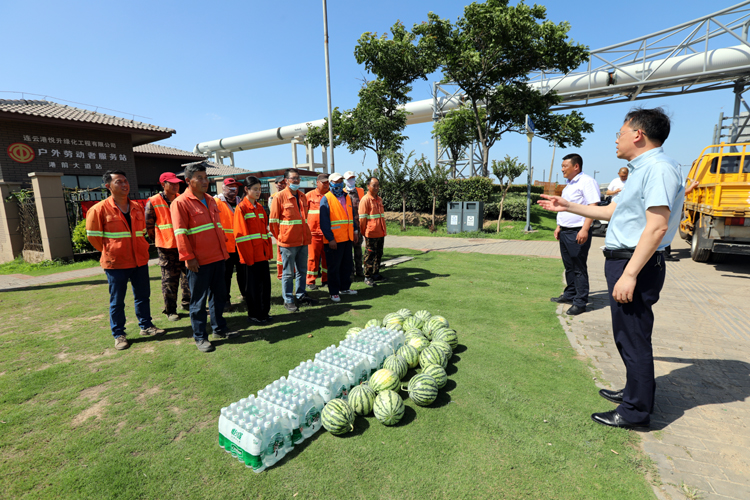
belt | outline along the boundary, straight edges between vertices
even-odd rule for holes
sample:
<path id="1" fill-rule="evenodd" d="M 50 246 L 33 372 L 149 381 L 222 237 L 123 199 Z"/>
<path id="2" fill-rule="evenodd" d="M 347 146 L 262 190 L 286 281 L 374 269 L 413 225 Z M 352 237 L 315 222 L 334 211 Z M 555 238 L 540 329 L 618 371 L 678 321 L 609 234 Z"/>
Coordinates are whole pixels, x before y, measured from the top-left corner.
<path id="1" fill-rule="evenodd" d="M 563 231 L 580 231 L 582 228 L 582 226 L 578 227 L 570 227 L 560 226 L 560 229 Z"/>
<path id="2" fill-rule="evenodd" d="M 634 250 L 630 249 L 606 249 L 606 247 L 603 251 L 605 258 L 609 260 L 618 259 L 622 259 L 629 260 L 634 255 Z M 654 253 L 657 254 L 662 253 L 662 251 L 658 251 Z"/>

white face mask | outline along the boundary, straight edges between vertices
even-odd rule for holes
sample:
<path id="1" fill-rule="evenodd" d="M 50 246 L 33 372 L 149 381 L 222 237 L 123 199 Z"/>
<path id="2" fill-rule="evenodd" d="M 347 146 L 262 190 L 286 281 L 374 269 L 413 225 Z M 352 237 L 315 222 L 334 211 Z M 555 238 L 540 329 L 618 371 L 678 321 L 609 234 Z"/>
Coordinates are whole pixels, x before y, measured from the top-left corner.
<path id="1" fill-rule="evenodd" d="M 346 186 L 348 190 L 352 190 L 356 187 L 355 186 L 356 179 L 352 178 L 353 179 L 347 179 L 345 180 Z"/>
<path id="2" fill-rule="evenodd" d="M 291 184 L 290 182 L 289 186 L 292 191 L 296 191 L 300 186 L 300 184 Z"/>

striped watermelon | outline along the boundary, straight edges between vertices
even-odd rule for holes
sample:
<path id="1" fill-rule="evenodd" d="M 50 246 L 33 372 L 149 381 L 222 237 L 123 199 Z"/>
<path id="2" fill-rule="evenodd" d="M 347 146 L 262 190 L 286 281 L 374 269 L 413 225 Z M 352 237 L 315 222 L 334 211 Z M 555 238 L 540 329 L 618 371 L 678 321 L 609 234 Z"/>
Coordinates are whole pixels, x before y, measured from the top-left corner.
<path id="1" fill-rule="evenodd" d="M 407 344 L 401 347 L 396 353 L 405 360 L 409 368 L 415 368 L 419 363 L 419 351 L 412 346 Z"/>
<path id="2" fill-rule="evenodd" d="M 443 326 L 448 327 L 450 326 L 448 321 L 442 316 L 438 315 L 435 315 L 431 317 L 431 321 L 435 320 L 443 324 Z"/>
<path id="3" fill-rule="evenodd" d="M 382 326 L 382 323 L 377 319 L 371 319 L 365 324 L 365 328 L 371 327 L 373 326 L 378 327 Z"/>
<path id="4" fill-rule="evenodd" d="M 403 308 L 396 312 L 401 316 L 401 317 L 405 319 L 412 316 L 412 312 L 409 309 Z"/>
<path id="5" fill-rule="evenodd" d="M 425 310 L 421 310 L 414 313 L 414 317 L 421 321 L 425 323 L 431 318 L 431 314 L 427 311 Z"/>
<path id="6" fill-rule="evenodd" d="M 406 361 L 400 356 L 396 354 L 388 356 L 384 361 L 383 367 L 396 373 L 399 379 L 403 379 L 407 372 L 409 367 Z"/>
<path id="7" fill-rule="evenodd" d="M 400 331 L 403 330 L 402 324 L 400 319 L 393 318 L 395 319 L 391 319 L 388 323 L 383 326 L 387 328 L 387 329 Z"/>
<path id="8" fill-rule="evenodd" d="M 372 411 L 375 398 L 377 394 L 368 385 L 362 384 L 352 388 L 348 396 L 348 403 L 352 408 L 355 414 L 364 416 L 369 414 Z"/>
<path id="9" fill-rule="evenodd" d="M 415 329 L 421 331 L 421 327 L 423 326 L 423 322 L 415 317 L 411 316 L 404 320 L 403 326 L 404 330 Z"/>
<path id="10" fill-rule="evenodd" d="M 353 430 L 353 424 L 355 416 L 354 411 L 348 403 L 340 399 L 333 399 L 325 405 L 321 414 L 322 426 L 332 434 L 337 435 L 344 434 Z"/>
<path id="11" fill-rule="evenodd" d="M 447 359 L 444 353 L 438 347 L 432 346 L 428 346 L 421 351 L 419 361 L 420 365 L 423 369 L 430 365 L 436 365 L 440 366 L 444 368 L 447 366 Z"/>
<path id="12" fill-rule="evenodd" d="M 442 350 L 445 355 L 447 360 L 449 361 L 453 355 L 453 351 L 451 347 L 448 343 L 443 340 L 437 340 L 431 341 L 431 345 L 437 347 Z"/>
<path id="13" fill-rule="evenodd" d="M 437 332 L 433 340 L 440 340 L 444 341 L 450 345 L 452 349 L 456 348 L 458 344 L 457 334 L 456 334 L 455 330 L 450 329 L 446 328 L 441 330 Z"/>
<path id="14" fill-rule="evenodd" d="M 371 389 L 378 393 L 385 390 L 394 390 L 399 387 L 400 379 L 396 373 L 390 370 L 384 368 L 375 372 L 371 377 L 368 383 Z"/>
<path id="15" fill-rule="evenodd" d="M 421 330 L 419 329 L 409 328 L 411 329 L 405 329 L 404 334 L 405 340 L 411 340 L 409 339 L 415 336 L 423 337 L 424 336 Z"/>
<path id="16" fill-rule="evenodd" d="M 417 337 L 415 336 L 409 340 L 407 344 L 417 349 L 420 354 L 423 349 L 429 346 L 430 342 L 426 338 L 422 337 Z"/>
<path id="17" fill-rule="evenodd" d="M 423 331 L 425 331 L 425 335 L 428 339 L 432 339 L 436 331 L 442 328 L 447 328 L 447 325 L 440 320 L 438 316 L 433 316 L 427 323 L 425 327 L 423 327 Z"/>
<path id="18" fill-rule="evenodd" d="M 434 378 L 425 374 L 417 374 L 409 381 L 408 388 L 409 396 L 418 406 L 426 406 L 434 402 L 438 394 L 438 384 Z"/>
<path id="19" fill-rule="evenodd" d="M 346 333 L 346 337 L 348 338 L 352 336 L 356 335 L 363 330 L 363 328 L 355 327 L 351 327 Z"/>
<path id="20" fill-rule="evenodd" d="M 382 321 L 383 326 L 384 325 L 390 320 L 393 318 L 398 318 L 402 320 L 402 319 L 398 313 L 389 313 L 385 315 Z"/>
<path id="21" fill-rule="evenodd" d="M 378 394 L 375 400 L 373 409 L 375 417 L 383 424 L 389 426 L 397 424 L 404 415 L 405 407 L 401 396 L 396 392 L 392 390 L 384 390 Z"/>
<path id="22" fill-rule="evenodd" d="M 435 365 L 429 365 L 421 371 L 423 374 L 431 376 L 436 382 L 439 389 L 444 387 L 446 385 L 448 378 L 445 370 L 441 366 Z"/>

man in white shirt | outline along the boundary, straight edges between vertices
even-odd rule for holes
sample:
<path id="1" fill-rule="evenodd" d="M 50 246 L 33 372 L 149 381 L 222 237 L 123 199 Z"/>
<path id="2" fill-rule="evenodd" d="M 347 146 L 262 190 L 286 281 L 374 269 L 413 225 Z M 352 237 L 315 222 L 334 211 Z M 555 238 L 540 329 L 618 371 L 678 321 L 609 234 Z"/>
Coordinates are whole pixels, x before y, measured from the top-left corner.
<path id="1" fill-rule="evenodd" d="M 607 196 L 612 196 L 612 202 L 617 198 L 624 187 L 626 182 L 628 178 L 629 171 L 627 167 L 622 167 L 618 173 L 618 177 L 613 180 L 609 185 L 605 194 Z"/>
<path id="2" fill-rule="evenodd" d="M 561 295 L 550 299 L 552 302 L 573 304 L 565 313 L 572 316 L 580 314 L 586 311 L 586 305 L 588 301 L 589 283 L 587 267 L 587 258 L 591 243 L 590 230 L 592 219 L 566 212 L 560 212 L 557 216 L 557 225 L 554 235 L 560 243 L 561 254 L 565 269 L 566 287 Z M 568 180 L 567 186 L 563 189 L 562 198 L 571 202 L 583 205 L 596 205 L 601 200 L 599 187 L 594 178 L 582 173 L 583 160 L 579 154 L 570 154 L 563 157 L 562 168 L 564 178 Z"/>

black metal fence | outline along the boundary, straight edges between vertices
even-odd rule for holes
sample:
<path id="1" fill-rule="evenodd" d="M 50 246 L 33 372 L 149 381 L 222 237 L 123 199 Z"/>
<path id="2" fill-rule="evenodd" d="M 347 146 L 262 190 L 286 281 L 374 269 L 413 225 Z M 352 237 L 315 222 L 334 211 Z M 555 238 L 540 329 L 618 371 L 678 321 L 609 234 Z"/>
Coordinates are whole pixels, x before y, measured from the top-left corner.
<path id="1" fill-rule="evenodd" d="M 10 198 L 14 199 L 18 205 L 20 229 L 23 237 L 23 250 L 43 252 L 44 250 L 42 241 L 38 215 L 33 190 L 29 189 L 24 189 L 11 193 Z"/>

